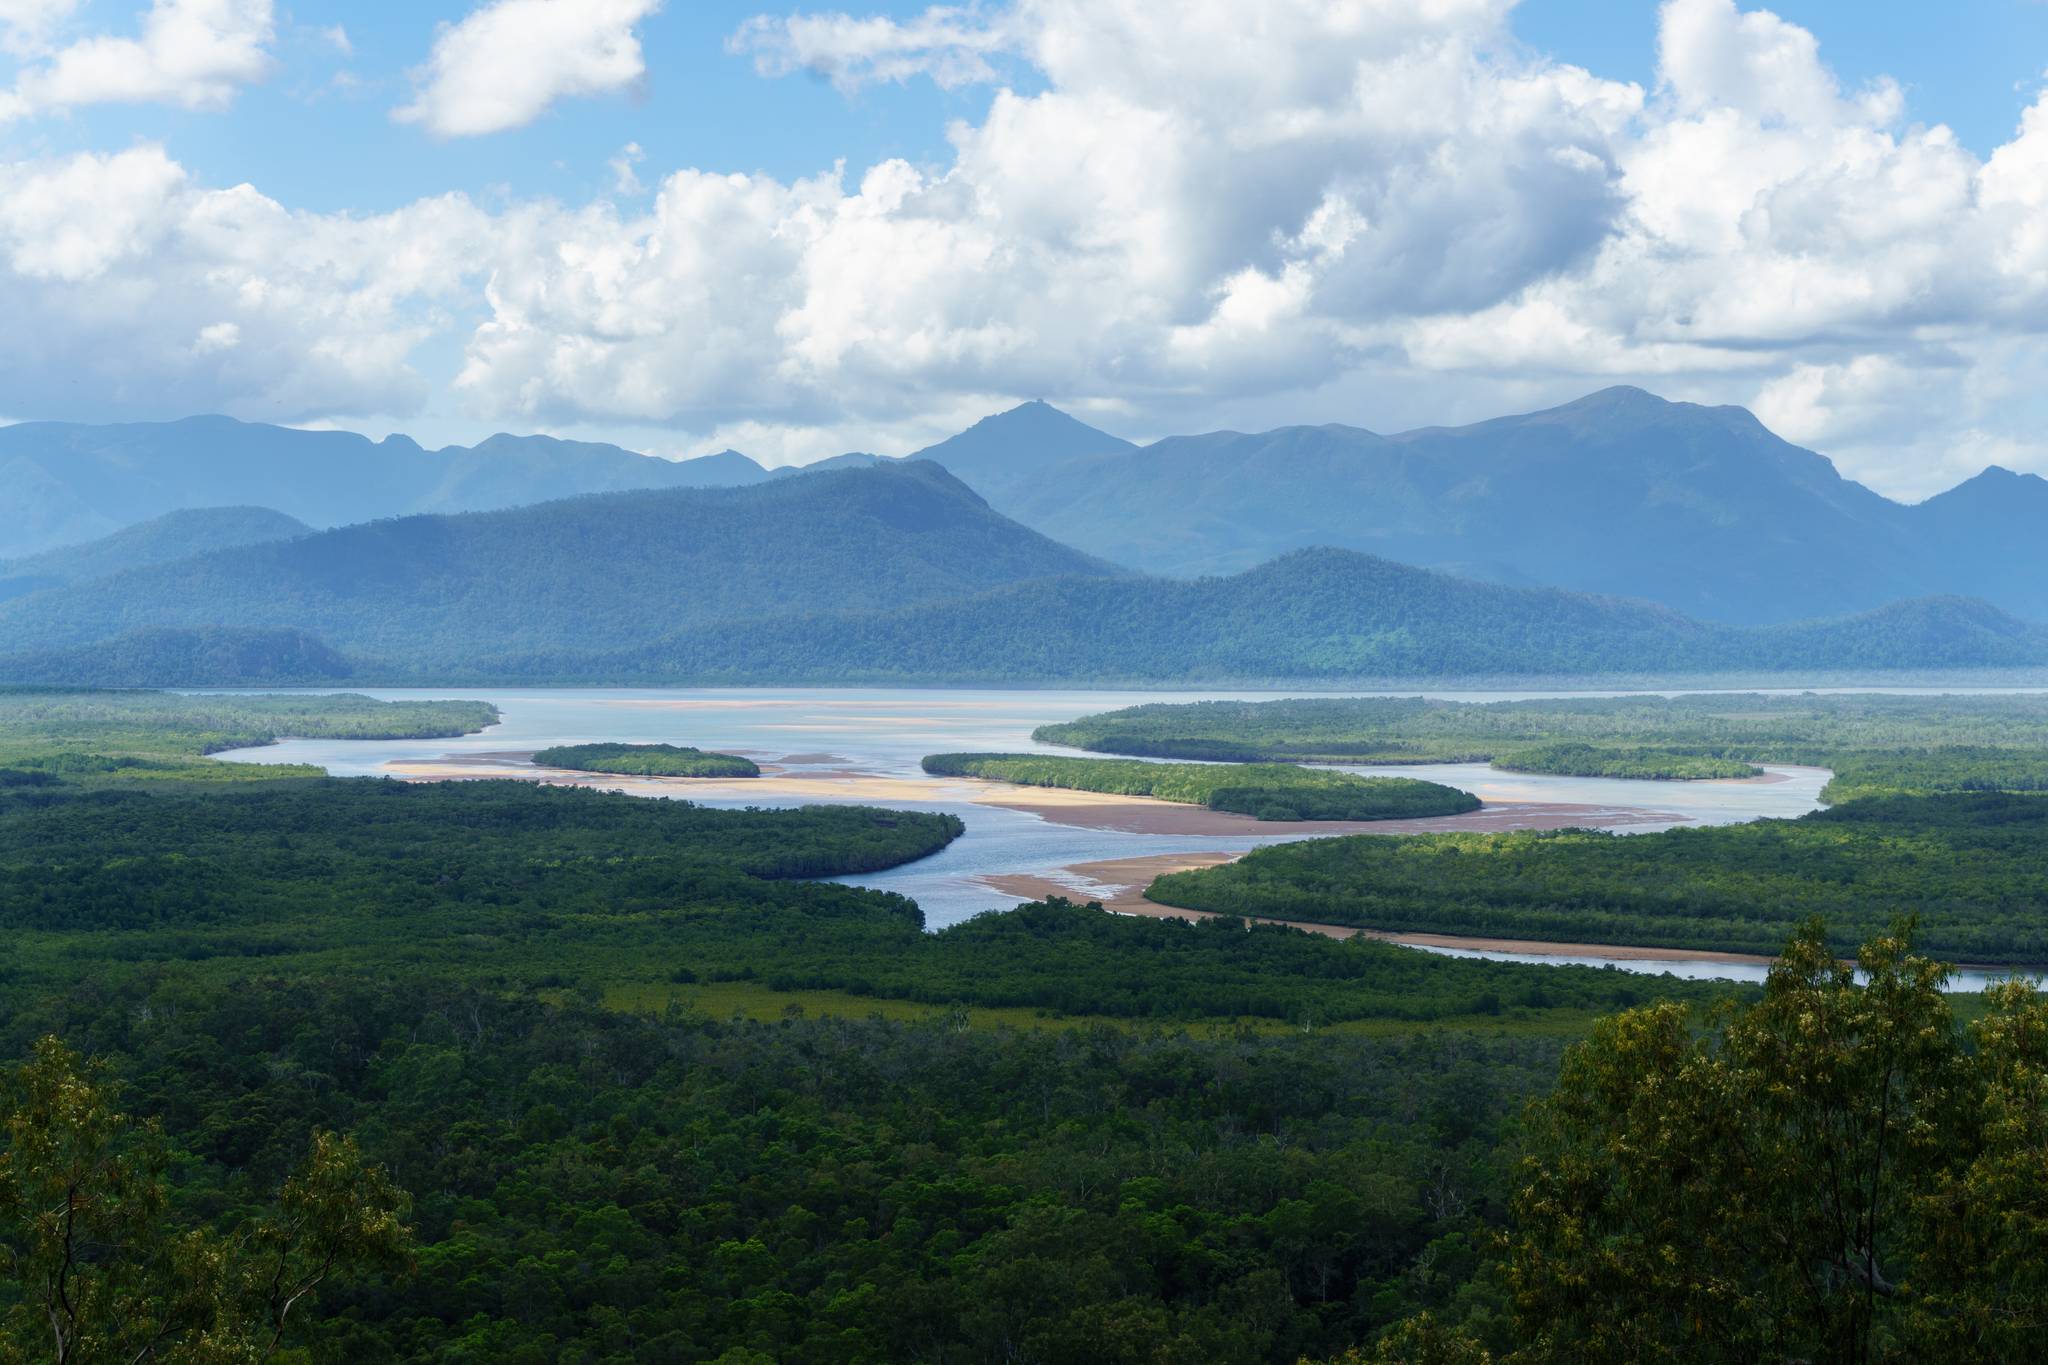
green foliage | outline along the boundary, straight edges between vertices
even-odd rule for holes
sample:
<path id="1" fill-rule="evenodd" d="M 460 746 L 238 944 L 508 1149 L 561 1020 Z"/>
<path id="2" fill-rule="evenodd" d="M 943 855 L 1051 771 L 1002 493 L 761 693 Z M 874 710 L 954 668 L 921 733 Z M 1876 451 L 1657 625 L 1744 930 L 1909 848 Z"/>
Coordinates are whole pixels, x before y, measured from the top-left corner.
<path id="1" fill-rule="evenodd" d="M 1343 551 L 1303 550 L 1227 578 L 1060 577 L 994 587 L 975 595 L 858 611 L 815 608 L 804 613 L 701 622 L 657 641 L 593 650 L 567 631 L 537 651 L 493 654 L 487 641 L 459 662 L 478 676 L 608 682 L 869 682 L 1170 681 L 1331 683 L 1392 679 L 1684 675 L 1929 668 L 2035 667 L 2048 662 L 2048 632 L 1968 602 L 1935 599 L 1814 625 L 1739 627 L 1697 621 L 1649 604 L 1471 581 Z"/>
<path id="2" fill-rule="evenodd" d="M 1643 747 L 1605 747 L 1568 742 L 1507 751 L 1492 758 L 1493 766 L 1502 770 L 1535 773 L 1644 780 L 1707 780 L 1748 778 L 1761 775 L 1763 770 L 1748 762 L 1705 755 L 1690 755 Z"/>
<path id="3" fill-rule="evenodd" d="M 584 913 L 626 925 L 637 915 L 734 893 L 744 900 L 759 879 L 811 878 L 878 870 L 935 852 L 962 832 L 956 817 L 839 806 L 740 812 L 514 781 L 415 784 L 372 779 L 248 783 L 224 792 L 107 790 L 72 795 L 15 797 L 0 806 L 0 926 L 48 929 L 165 929 L 189 934 L 211 925 L 249 949 L 301 925 L 301 945 L 384 940 L 417 945 L 435 932 L 530 932 Z M 821 904 L 851 899 L 845 887 L 802 888 Z M 914 906 L 890 896 L 880 902 L 915 922 Z"/>
<path id="4" fill-rule="evenodd" d="M 231 1233 L 181 1222 L 170 1213 L 169 1176 L 173 1153 L 156 1122 L 137 1125 L 117 1109 L 115 1087 L 104 1066 L 86 1066 L 54 1036 L 36 1042 L 32 1059 L 0 1079 L 0 1262 L 12 1291 L 0 1290 L 0 1361 L 47 1359 L 70 1365 L 107 1365 L 146 1360 L 175 1365 L 242 1365 L 272 1356 L 307 1315 L 294 1313 L 332 1279 L 369 1272 L 387 1276 L 407 1265 L 411 1244 L 406 1198 L 380 1168 L 366 1164 L 353 1141 L 319 1131 L 272 1208 L 244 1215 Z"/>
<path id="5" fill-rule="evenodd" d="M 353 676 L 354 665 L 311 635 L 289 628 L 200 627 L 140 629 L 87 645 L 39 651 L 0 654 L 0 680 L 72 687 L 213 687 L 298 686 L 330 684 Z"/>
<path id="6" fill-rule="evenodd" d="M 205 754 L 263 745 L 282 737 L 373 739 L 452 737 L 480 730 L 499 720 L 495 706 L 469 701 L 379 701 L 355 694 L 183 695 L 162 692 L 0 688 L 0 767 L 77 777 L 174 778 L 216 782 L 305 776 L 316 770 L 301 767 L 204 762 Z"/>
<path id="7" fill-rule="evenodd" d="M 592 743 L 554 746 L 537 751 L 532 761 L 543 766 L 574 770 L 619 774 L 711 778 L 759 777 L 760 767 L 744 757 L 667 744 Z"/>
<path id="8" fill-rule="evenodd" d="M 1126 918 L 1059 903 L 990 915 L 929 935 L 914 904 L 894 895 L 807 880 L 881 869 L 934 852 L 961 832 L 955 817 L 841 806 L 739 811 L 511 781 L 418 784 L 355 779 L 251 784 L 220 792 L 179 788 L 0 795 L 0 920 L 23 974 L 61 986 L 90 961 L 109 974 L 139 963 L 185 960 L 235 971 L 258 959 L 300 970 L 393 970 L 432 962 L 459 976 L 606 988 L 630 981 L 665 982 L 681 967 L 701 981 L 753 980 L 781 991 L 829 990 L 937 1005 L 966 1004 L 1128 1018 L 1255 1018 L 1306 1023 L 1487 1017 L 1558 1008 L 1615 1008 L 1675 987 L 1636 975 L 1483 963 L 1266 927 Z"/>
<path id="9" fill-rule="evenodd" d="M 2048 880 L 2048 798 L 1999 794 L 1868 798 L 1801 818 L 1630 835 L 1583 831 L 1433 835 L 1395 840 L 1371 835 L 1293 843 L 1256 850 L 1236 863 L 1159 878 L 1147 894 L 1165 903 L 1229 914 L 1410 931 L 1770 953 L 1807 916 L 1824 915 L 1844 951 L 1902 914 L 1917 914 L 1930 949 L 1969 963 L 2048 963 L 2048 925 L 2038 913 L 2041 886 Z"/>
<path id="10" fill-rule="evenodd" d="M 1876 937 L 1860 953 L 1861 984 L 1815 923 L 1794 938 L 1757 1003 L 1720 1012 L 1702 1036 L 1679 1007 L 1659 1005 L 1606 1021 L 1568 1054 L 1556 1091 L 1531 1112 L 1508 1259 L 1526 1361 L 2009 1361 L 2031 1357 L 2048 1322 L 2047 1227 L 2040 1172 L 2043 1067 L 2048 1067 L 2048 1003 L 2022 983 L 2001 988 L 1967 1046 L 1940 991 L 1943 969 L 1911 953 L 1904 933 Z"/>
<path id="11" fill-rule="evenodd" d="M 411 973 L 398 978 L 259 973 L 217 990 L 175 974 L 38 1001 L 38 1018 L 118 1062 L 134 1108 L 157 1119 L 179 1172 L 173 1213 L 243 1205 L 290 1170 L 309 1130 L 347 1129 L 414 1199 L 417 1274 L 323 1285 L 318 1321 L 304 1324 L 314 1361 L 759 1360 L 806 1362 L 1024 1359 L 1246 1365 L 1336 1353 L 1415 1312 L 1457 1303 L 1510 1193 L 1501 1141 L 1518 1107 L 1549 1084 L 1561 1045 L 1548 1039 L 1082 1029 L 1030 1032 L 833 1019 L 730 1024 L 687 1011 L 634 1017 Z M 0 1016 L 0 1047 L 17 1048 L 25 1022 Z"/>
<path id="12" fill-rule="evenodd" d="M 924 771 L 937 775 L 970 776 L 1021 784 L 1150 797 L 1250 815 L 1263 820 L 1381 820 L 1458 814 L 1478 809 L 1481 801 L 1467 793 L 1439 784 L 1408 779 L 1367 778 L 1276 763 L 1238 764 L 1180 764 L 1074 758 L 1023 754 L 960 754 L 930 755 L 923 760 Z"/>
<path id="13" fill-rule="evenodd" d="M 1039 728 L 1034 739 L 1106 753 L 1231 761 L 1262 759 L 1351 763 L 1487 762 L 1523 770 L 1628 777 L 1747 775 L 1756 762 L 1825 766 L 1836 774 L 1823 796 L 1834 803 L 1880 793 L 1923 794 L 1946 791 L 2048 791 L 2048 696 L 1909 696 L 1807 693 L 1795 696 L 1715 695 L 1538 700 L 1476 704 L 1413 698 L 1337 698 L 1143 705 Z"/>

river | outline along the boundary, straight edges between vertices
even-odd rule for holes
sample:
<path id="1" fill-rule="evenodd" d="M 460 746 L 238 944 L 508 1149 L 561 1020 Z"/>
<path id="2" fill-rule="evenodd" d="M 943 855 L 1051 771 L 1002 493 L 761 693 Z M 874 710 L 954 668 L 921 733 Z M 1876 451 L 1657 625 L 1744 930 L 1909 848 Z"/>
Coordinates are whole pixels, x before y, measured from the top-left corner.
<path id="1" fill-rule="evenodd" d="M 1022 902 L 987 880 L 1049 878 L 1086 899 L 1095 887 L 1076 866 L 1164 855 L 1233 853 L 1314 833 L 1205 832 L 1155 833 L 1100 827 L 1101 810 L 1048 810 L 1023 793 L 1018 804 L 991 804 L 990 784 L 927 777 L 918 766 L 925 754 L 947 751 L 1070 752 L 1030 740 L 1039 725 L 1144 702 L 1271 698 L 1283 694 L 1217 691 L 1179 693 L 1058 690 L 827 689 L 365 689 L 368 695 L 387 699 L 466 698 L 493 702 L 502 722 L 479 734 L 451 739 L 374 741 L 297 739 L 216 755 L 225 761 L 314 764 L 337 776 L 541 777 L 525 756 L 549 744 L 603 741 L 674 743 L 743 754 L 765 765 L 765 777 L 743 782 L 689 783 L 598 778 L 583 781 L 645 795 L 685 795 L 711 806 L 771 806 L 833 801 L 953 812 L 967 829 L 949 848 L 915 864 L 846 881 L 913 897 L 933 929 Z M 1498 828 L 1596 824 L 1626 833 L 1799 815 L 1818 807 L 1825 771 L 1774 767 L 1763 781 L 1674 783 L 1502 773 L 1478 764 L 1346 769 L 1426 778 L 1471 791 L 1488 803 Z M 1761 980 L 1761 965 L 1685 957 L 1644 961 L 1592 953 L 1484 953 L 1480 956 L 1551 963 L 1578 962 L 1694 977 Z M 1464 702 L 1614 693 L 1446 692 L 1425 694 Z M 1981 989 L 1986 974 L 1969 972 L 1956 987 Z"/>

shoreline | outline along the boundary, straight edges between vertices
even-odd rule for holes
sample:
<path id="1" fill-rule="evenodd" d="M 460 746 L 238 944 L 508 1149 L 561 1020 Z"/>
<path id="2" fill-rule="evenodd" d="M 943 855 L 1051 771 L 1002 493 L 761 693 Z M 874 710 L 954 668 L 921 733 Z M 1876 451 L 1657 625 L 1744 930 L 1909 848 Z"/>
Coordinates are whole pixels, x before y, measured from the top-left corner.
<path id="1" fill-rule="evenodd" d="M 761 776 L 752 778 L 696 778 L 608 774 L 533 765 L 530 751 L 505 750 L 429 760 L 398 760 L 385 765 L 391 776 L 410 781 L 511 779 L 649 795 L 728 800 L 767 798 L 962 803 L 1016 811 L 1069 827 L 1154 836 L 1232 837 L 1387 835 L 1583 828 L 1608 829 L 1689 824 L 1693 819 L 1683 813 L 1649 808 L 1517 800 L 1487 802 L 1478 810 L 1455 815 L 1371 821 L 1263 821 L 1251 816 L 1149 797 L 1013 784 L 988 779 L 891 775 L 848 768 L 787 766 L 818 755 L 782 755 L 772 760 L 764 751 L 740 750 L 761 764 Z"/>
<path id="2" fill-rule="evenodd" d="M 1384 834 L 1388 835 L 1577 828 L 1603 828 L 1692 823 L 1683 813 L 1646 808 L 1524 801 L 1485 802 L 1479 810 L 1455 815 L 1364 821 L 1264 821 L 1251 816 L 1146 797 L 988 782 L 971 799 L 976 803 L 1023 811 L 1054 823 L 1126 833 L 1177 836 L 1233 836 Z"/>
<path id="3" fill-rule="evenodd" d="M 1244 856 L 1243 852 L 1162 854 L 1077 864 L 1046 874 L 989 874 L 978 879 L 1000 893 L 1038 900 L 1053 896 L 1099 902 L 1106 912 L 1154 918 L 1196 921 L 1224 917 L 1215 912 L 1176 907 L 1149 900 L 1142 893 L 1156 876 L 1223 865 Z M 1362 927 L 1244 916 L 1249 922 L 1293 928 L 1339 940 L 1359 937 L 1411 947 L 1538 956 L 1595 957 L 1620 961 L 1663 962 L 1699 961 L 1768 967 L 1775 957 L 1715 950 L 1582 943 L 1374 930 Z M 1060 880 L 1061 874 L 1108 889 L 1107 897 Z"/>

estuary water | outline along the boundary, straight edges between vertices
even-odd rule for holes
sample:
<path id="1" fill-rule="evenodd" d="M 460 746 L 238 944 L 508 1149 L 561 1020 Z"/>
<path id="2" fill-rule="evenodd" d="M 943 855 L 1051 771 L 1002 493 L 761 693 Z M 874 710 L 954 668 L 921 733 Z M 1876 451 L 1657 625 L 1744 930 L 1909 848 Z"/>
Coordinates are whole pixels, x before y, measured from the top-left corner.
<path id="1" fill-rule="evenodd" d="M 1079 865 L 1168 854 L 1235 853 L 1306 834 L 1159 834 L 1098 827 L 977 799 L 976 783 L 928 778 L 918 765 L 925 755 L 945 751 L 1069 752 L 1030 739 L 1036 726 L 1144 702 L 1271 698 L 1285 694 L 1211 691 L 1180 693 L 1073 690 L 813 689 L 361 689 L 385 699 L 468 698 L 496 704 L 502 721 L 477 735 L 429 740 L 284 740 L 276 744 L 218 754 L 225 761 L 313 764 L 336 776 L 461 777 L 546 777 L 528 761 L 532 751 L 554 744 L 604 741 L 673 743 L 747 755 L 766 769 L 759 780 L 706 784 L 587 778 L 588 784 L 721 806 L 784 806 L 833 801 L 953 812 L 967 831 L 945 850 L 914 864 L 844 881 L 912 897 L 933 929 L 1022 902 L 988 885 L 987 878 L 1048 875 L 1088 899 L 1089 884 L 1069 871 Z M 1424 778 L 1469 790 L 1510 818 L 1547 807 L 1571 807 L 1570 821 L 1632 832 L 1800 815 L 1817 808 L 1825 771 L 1775 767 L 1763 781 L 1675 783 L 1501 773 L 1479 763 L 1345 769 Z M 1703 959 L 1631 960 L 1592 952 L 1574 955 L 1487 952 L 1475 955 L 1550 963 L 1579 962 L 1695 977 L 1761 979 L 1762 966 Z M 1445 691 L 1420 694 L 1456 700 L 1489 701 L 1574 694 Z"/>

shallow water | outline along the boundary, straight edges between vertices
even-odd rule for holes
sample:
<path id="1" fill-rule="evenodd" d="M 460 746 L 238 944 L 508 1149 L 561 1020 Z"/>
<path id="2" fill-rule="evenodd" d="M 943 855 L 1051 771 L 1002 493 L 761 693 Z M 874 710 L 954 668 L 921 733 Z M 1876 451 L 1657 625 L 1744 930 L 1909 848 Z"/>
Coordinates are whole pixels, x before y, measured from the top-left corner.
<path id="1" fill-rule="evenodd" d="M 793 776 L 921 779 L 920 759 L 944 751 L 1064 751 L 1029 739 L 1036 726 L 1143 702 L 1270 698 L 1280 694 L 1249 692 L 1137 693 L 1069 690 L 818 689 L 455 689 L 366 689 L 386 699 L 463 698 L 489 700 L 501 710 L 502 722 L 480 734 L 451 739 L 368 741 L 298 739 L 217 755 L 226 761 L 315 764 L 338 776 L 389 775 L 393 764 L 476 761 L 554 744 L 601 741 L 667 742 L 738 753 L 787 767 Z M 1052 871 L 1080 863 L 1164 853 L 1240 850 L 1299 837 L 1147 835 L 1063 825 L 1027 812 L 907 793 L 903 801 L 880 800 L 867 792 L 840 798 L 852 803 L 950 811 L 963 819 L 967 832 L 946 849 L 918 863 L 845 881 L 913 897 L 933 929 L 1021 902 L 980 883 L 981 876 Z M 1816 809 L 1827 773 L 1811 768 L 1772 768 L 1778 782 L 1677 783 L 1501 773 L 1479 763 L 1393 767 L 1353 766 L 1345 770 L 1425 778 L 1468 790 L 1491 802 L 1567 803 L 1625 815 L 1627 832 L 1794 816 Z M 1472 956 L 1553 963 L 1576 962 L 1692 977 L 1760 979 L 1763 969 L 1707 960 L 1651 962 L 1485 952 Z M 1425 695 L 1470 701 L 1619 693 L 1492 693 L 1444 691 Z M 755 800 L 704 800 L 722 806 L 800 804 L 766 790 Z"/>

